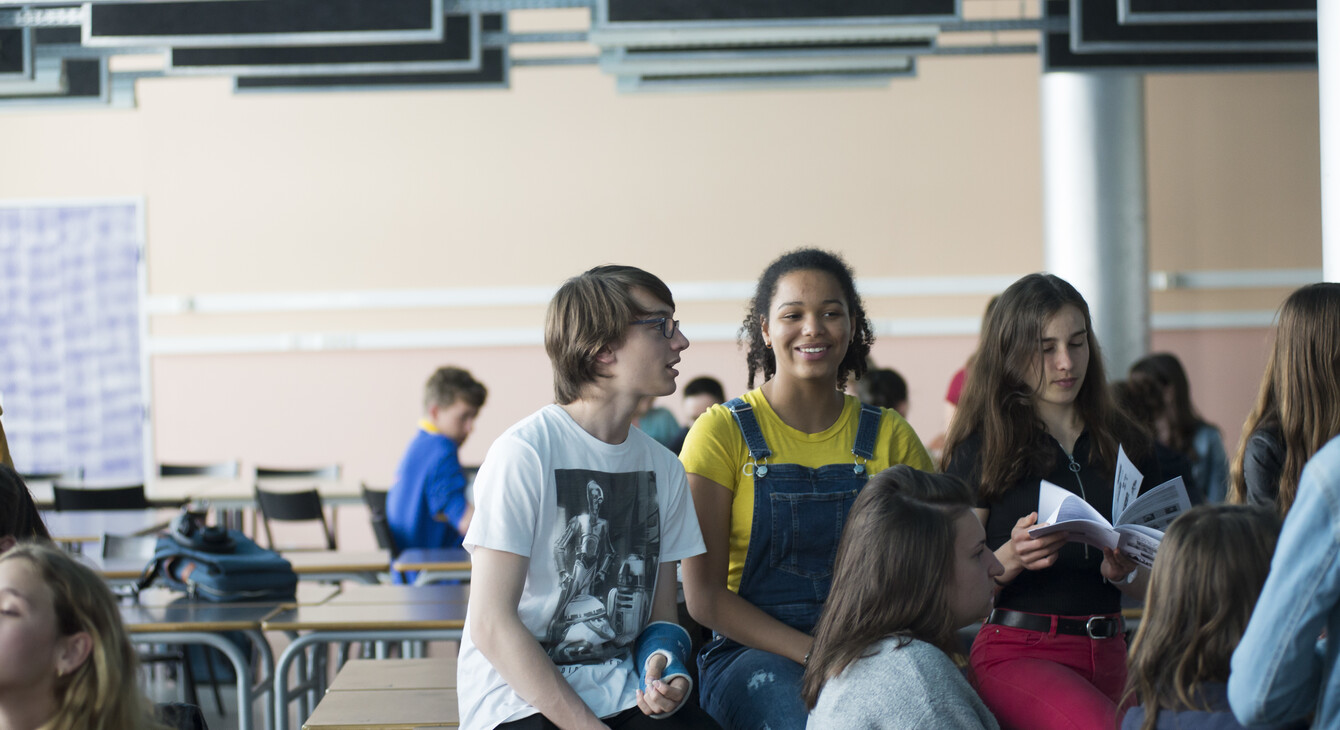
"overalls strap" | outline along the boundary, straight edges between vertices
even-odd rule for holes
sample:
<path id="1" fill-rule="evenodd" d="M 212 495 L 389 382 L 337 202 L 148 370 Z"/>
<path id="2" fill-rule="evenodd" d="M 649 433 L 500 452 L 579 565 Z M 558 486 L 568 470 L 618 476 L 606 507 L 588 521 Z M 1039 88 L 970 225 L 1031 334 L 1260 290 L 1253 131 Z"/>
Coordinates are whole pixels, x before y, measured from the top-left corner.
<path id="1" fill-rule="evenodd" d="M 751 457 L 756 463 L 764 460 L 773 455 L 764 438 L 751 405 L 741 398 L 737 397 L 726 403 L 726 407 L 731 411 L 744 438 Z"/>
<path id="2" fill-rule="evenodd" d="M 852 451 L 853 455 L 868 460 L 873 457 L 879 430 L 880 420 L 882 416 L 882 408 L 862 403 L 858 424 L 858 429 Z"/>

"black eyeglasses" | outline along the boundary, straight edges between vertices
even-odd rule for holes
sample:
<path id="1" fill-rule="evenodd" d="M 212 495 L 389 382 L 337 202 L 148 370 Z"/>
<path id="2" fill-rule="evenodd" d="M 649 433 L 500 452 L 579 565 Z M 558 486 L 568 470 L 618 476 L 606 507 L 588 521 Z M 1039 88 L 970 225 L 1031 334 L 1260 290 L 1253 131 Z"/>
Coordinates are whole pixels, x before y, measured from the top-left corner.
<path id="1" fill-rule="evenodd" d="M 678 330 L 680 322 L 669 317 L 662 317 L 633 321 L 630 325 L 657 324 L 663 336 L 667 339 L 672 339 Z"/>

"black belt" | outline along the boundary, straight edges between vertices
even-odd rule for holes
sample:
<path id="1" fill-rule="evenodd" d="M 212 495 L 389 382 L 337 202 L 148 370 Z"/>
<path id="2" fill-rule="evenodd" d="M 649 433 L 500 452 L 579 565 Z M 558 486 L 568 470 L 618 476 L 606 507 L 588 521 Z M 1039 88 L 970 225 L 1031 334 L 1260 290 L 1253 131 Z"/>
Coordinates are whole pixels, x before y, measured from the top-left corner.
<path id="1" fill-rule="evenodd" d="M 1005 609 L 994 609 L 988 618 L 987 623 L 1045 633 L 1051 633 L 1053 620 L 1056 620 L 1055 632 L 1061 634 L 1083 636 L 1093 639 L 1108 639 L 1121 635 L 1125 629 L 1124 619 L 1120 616 L 1094 616 L 1087 618 L 1068 618 L 1056 616 L 1026 613 Z"/>

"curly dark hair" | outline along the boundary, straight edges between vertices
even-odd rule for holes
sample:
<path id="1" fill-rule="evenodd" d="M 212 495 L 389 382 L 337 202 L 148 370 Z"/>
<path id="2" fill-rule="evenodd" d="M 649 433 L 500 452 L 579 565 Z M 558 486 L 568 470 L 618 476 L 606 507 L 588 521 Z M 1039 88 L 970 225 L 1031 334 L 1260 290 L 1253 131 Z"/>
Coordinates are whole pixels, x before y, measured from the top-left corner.
<path id="1" fill-rule="evenodd" d="M 776 373 L 776 362 L 773 352 L 765 346 L 762 331 L 762 322 L 766 318 L 779 281 L 783 276 L 796 271 L 818 271 L 830 274 L 840 286 L 853 319 L 853 337 L 838 370 L 835 386 L 840 390 L 845 388 L 848 376 L 855 376 L 858 380 L 866 371 L 868 357 L 874 338 L 862 301 L 856 290 L 853 274 L 846 263 L 838 254 L 814 248 L 804 248 L 785 253 L 769 265 L 760 276 L 739 333 L 739 342 L 747 351 L 748 388 L 754 388 L 756 373 L 762 371 L 765 382 Z"/>

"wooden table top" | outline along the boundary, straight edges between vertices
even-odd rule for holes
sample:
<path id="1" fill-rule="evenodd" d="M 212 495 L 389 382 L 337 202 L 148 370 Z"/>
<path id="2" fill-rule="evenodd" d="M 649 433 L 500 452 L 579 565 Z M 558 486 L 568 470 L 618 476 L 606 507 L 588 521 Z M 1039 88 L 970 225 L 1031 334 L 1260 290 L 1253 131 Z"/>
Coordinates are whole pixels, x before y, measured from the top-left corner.
<path id="1" fill-rule="evenodd" d="M 463 603 L 358 604 L 335 604 L 329 602 L 319 605 L 299 606 L 282 610 L 267 618 L 262 624 L 265 631 L 279 631 L 319 630 L 324 631 L 368 631 L 436 629 L 463 629 L 466 607 Z"/>
<path id="2" fill-rule="evenodd" d="M 210 603 L 214 606 L 252 606 L 264 604 L 276 609 L 280 606 L 289 607 L 296 605 L 311 605 L 323 603 L 339 593 L 340 586 L 309 582 L 298 582 L 295 600 L 281 603 L 276 601 L 256 602 Z M 139 606 L 154 607 L 162 607 L 191 600 L 183 592 L 163 587 L 150 587 L 140 592 L 135 601 Z"/>
<path id="3" fill-rule="evenodd" d="M 467 603 L 469 596 L 469 586 L 441 584 L 423 586 L 401 585 L 368 585 L 358 584 L 344 587 L 337 595 L 330 599 L 329 604 L 374 604 L 439 603 Z"/>
<path id="4" fill-rule="evenodd" d="M 459 726 L 459 708 L 455 691 L 440 689 L 396 689 L 372 691 L 331 691 L 324 696 L 315 710 L 303 725 L 304 730 L 352 730 L 356 728 L 374 728 L 378 730 L 408 730 L 419 728 Z"/>
<path id="5" fill-rule="evenodd" d="M 79 559 L 101 575 L 106 580 L 124 581 L 139 578 L 143 573 L 150 559 L 132 558 L 119 558 L 103 557 L 98 555 L 80 554 Z M 183 595 L 180 593 L 175 594 L 179 597 Z"/>
<path id="6" fill-rule="evenodd" d="M 66 543 L 98 543 L 104 534 L 131 536 L 150 534 L 166 528 L 178 511 L 174 509 L 129 510 L 43 511 L 41 517 L 54 541 Z"/>
<path id="7" fill-rule="evenodd" d="M 456 688 L 457 661 L 455 656 L 413 659 L 350 660 L 341 668 L 327 691 L 423 690 L 452 689 Z"/>
<path id="8" fill-rule="evenodd" d="M 234 604 L 213 604 L 203 601 L 192 601 L 183 597 L 182 602 L 163 605 L 124 605 L 120 607 L 121 616 L 129 634 L 158 632 L 203 631 L 212 632 L 253 630 L 261 627 L 263 619 L 280 610 L 276 603 Z"/>
<path id="9" fill-rule="evenodd" d="M 390 553 L 386 550 L 358 551 L 354 552 L 318 550 L 320 551 L 285 551 L 282 556 L 290 562 L 295 572 L 300 576 L 317 574 L 387 572 L 390 568 Z"/>
<path id="10" fill-rule="evenodd" d="M 394 561 L 393 568 L 398 571 L 448 571 L 471 570 L 470 554 L 462 548 L 410 548 L 401 552 Z"/>

